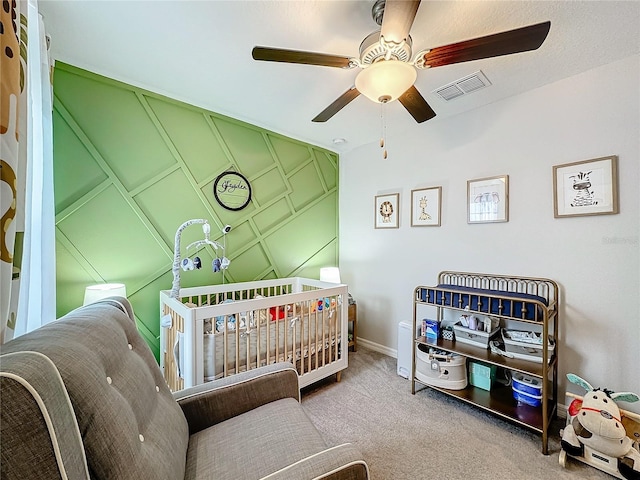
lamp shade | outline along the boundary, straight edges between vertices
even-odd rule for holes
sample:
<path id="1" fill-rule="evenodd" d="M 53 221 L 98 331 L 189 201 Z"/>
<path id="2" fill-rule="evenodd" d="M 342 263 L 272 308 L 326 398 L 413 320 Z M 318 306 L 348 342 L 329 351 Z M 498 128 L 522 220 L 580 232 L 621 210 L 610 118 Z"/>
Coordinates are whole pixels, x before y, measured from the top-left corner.
<path id="1" fill-rule="evenodd" d="M 324 282 L 331 283 L 341 283 L 340 273 L 338 267 L 325 267 L 320 269 L 320 280 Z"/>
<path id="2" fill-rule="evenodd" d="M 126 286 L 121 283 L 107 283 L 105 284 L 99 284 L 86 287 L 85 292 L 83 305 L 87 305 L 108 297 L 117 296 L 126 297 Z"/>
<path id="3" fill-rule="evenodd" d="M 417 77 L 417 72 L 414 66 L 407 63 L 396 60 L 381 60 L 362 70 L 357 76 L 355 80 L 355 85 L 358 91 L 373 101 L 380 103 L 387 103 L 395 100 L 410 88 L 414 83 Z"/>

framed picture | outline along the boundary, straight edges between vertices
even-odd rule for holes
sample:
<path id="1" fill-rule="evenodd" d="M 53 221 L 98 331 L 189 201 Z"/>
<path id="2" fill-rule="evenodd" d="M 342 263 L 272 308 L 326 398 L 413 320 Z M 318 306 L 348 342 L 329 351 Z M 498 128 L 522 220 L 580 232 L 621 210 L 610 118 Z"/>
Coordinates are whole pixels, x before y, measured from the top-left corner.
<path id="1" fill-rule="evenodd" d="M 428 188 L 411 190 L 411 226 L 441 226 L 441 204 L 442 186 Z"/>
<path id="2" fill-rule="evenodd" d="M 487 223 L 508 222 L 508 175 L 499 175 L 501 176 L 490 177 L 472 180 L 467 181 L 467 221 L 469 224 L 478 223 Z"/>
<path id="3" fill-rule="evenodd" d="M 375 197 L 375 228 L 399 228 L 399 213 L 398 209 L 399 201 L 399 193 L 395 193 L 393 194 L 379 195 Z"/>
<path id="4" fill-rule="evenodd" d="M 574 216 L 618 214 L 617 173 L 617 156 L 609 156 L 583 161 L 553 166 L 554 218 Z"/>

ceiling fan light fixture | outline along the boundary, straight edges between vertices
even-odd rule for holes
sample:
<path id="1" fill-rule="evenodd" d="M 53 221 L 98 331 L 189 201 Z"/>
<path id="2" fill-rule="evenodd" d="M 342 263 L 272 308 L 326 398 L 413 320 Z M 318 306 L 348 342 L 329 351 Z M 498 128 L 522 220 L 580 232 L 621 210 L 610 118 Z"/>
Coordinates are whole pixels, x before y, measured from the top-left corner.
<path id="1" fill-rule="evenodd" d="M 379 103 L 387 103 L 397 99 L 415 83 L 417 76 L 417 71 L 413 66 L 407 63 L 395 60 L 381 60 L 362 70 L 357 76 L 355 80 L 355 85 L 358 91 L 373 101 Z"/>

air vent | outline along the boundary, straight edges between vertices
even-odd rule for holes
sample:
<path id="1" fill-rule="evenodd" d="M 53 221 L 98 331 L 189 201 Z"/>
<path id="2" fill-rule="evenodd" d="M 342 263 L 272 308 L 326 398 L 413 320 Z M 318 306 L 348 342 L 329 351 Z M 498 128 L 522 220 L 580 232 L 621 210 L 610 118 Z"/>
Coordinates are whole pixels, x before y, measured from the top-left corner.
<path id="1" fill-rule="evenodd" d="M 488 86 L 491 84 L 484 74 L 480 71 L 477 72 L 457 80 L 449 84 L 443 86 L 432 91 L 446 101 L 471 93 Z"/>

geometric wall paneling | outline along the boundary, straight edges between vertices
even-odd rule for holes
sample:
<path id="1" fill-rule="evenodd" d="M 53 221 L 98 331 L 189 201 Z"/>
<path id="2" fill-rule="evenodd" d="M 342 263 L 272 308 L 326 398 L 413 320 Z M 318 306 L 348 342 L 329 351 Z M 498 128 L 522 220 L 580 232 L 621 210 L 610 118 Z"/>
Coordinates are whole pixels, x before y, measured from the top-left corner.
<path id="1" fill-rule="evenodd" d="M 191 218 L 207 218 L 212 225 L 211 239 L 222 242 L 223 236 L 215 222 L 231 225 L 224 254 L 232 261 L 224 276 L 226 283 L 302 275 L 318 278 L 320 267 L 338 264 L 338 156 L 334 153 L 230 118 L 64 64 L 57 61 L 54 86 L 54 183 L 56 203 L 57 285 L 57 312 L 59 317 L 81 304 L 86 284 L 119 280 L 126 284 L 140 330 L 157 357 L 159 353 L 159 290 L 171 288 L 174 238 L 177 227 Z M 253 198 L 247 207 L 237 212 L 223 209 L 213 197 L 213 184 L 219 173 L 235 169 L 250 180 Z M 181 235 L 182 256 L 200 256 L 203 269 L 180 273 L 182 287 L 222 283 L 222 273 L 212 273 L 211 263 L 216 253 L 210 246 L 186 252 L 187 245 L 203 237 L 200 224 L 187 227 Z"/>
<path id="2" fill-rule="evenodd" d="M 199 182 L 217 176 L 218 172 L 224 171 L 229 164 L 230 158 L 226 155 L 217 135 L 211 128 L 211 122 L 207 120 L 208 116 L 197 110 L 184 107 L 184 104 L 178 104 L 149 97 L 146 97 L 148 103 L 187 167 L 194 178 Z"/>
<path id="3" fill-rule="evenodd" d="M 135 201 L 154 226 L 160 233 L 167 245 L 173 246 L 177 228 L 185 221 L 192 218 L 207 218 L 211 216 L 208 210 L 202 202 L 185 175 L 181 169 L 171 173 L 139 193 L 134 197 Z M 184 246 L 203 238 L 202 226 L 193 226 L 184 230 L 181 236 L 181 241 Z M 215 238 L 218 234 L 217 229 L 212 229 Z"/>
<path id="4" fill-rule="evenodd" d="M 148 114 L 134 91 L 114 88 L 107 82 L 100 82 L 62 69 L 55 82 L 61 88 L 56 91 L 60 101 L 76 122 L 82 126 L 83 131 L 127 189 L 132 189 L 175 163 L 175 159 L 161 140 L 160 133 L 149 120 Z"/>
<path id="5" fill-rule="evenodd" d="M 229 273 L 232 274 L 235 282 L 249 281 L 254 279 L 261 278 L 269 270 L 273 268 L 268 257 L 261 244 L 255 244 L 249 248 L 244 250 L 239 254 L 232 255 L 231 264 L 229 268 Z"/>
<path id="6" fill-rule="evenodd" d="M 270 153 L 266 143 L 262 130 L 255 128 L 249 128 L 247 124 L 242 123 L 226 118 L 214 118 L 213 122 L 222 138 L 240 172 L 248 178 L 252 177 L 261 171 L 272 166 L 274 162 L 274 158 Z"/>
<path id="7" fill-rule="evenodd" d="M 279 228 L 265 237 L 264 242 L 271 256 L 278 271 L 284 276 L 288 275 L 305 262 L 314 254 L 319 251 L 337 237 L 337 222 L 335 212 L 337 193 L 333 192 L 305 209 L 301 213 L 282 223 Z M 303 244 L 307 248 L 294 251 L 289 248 L 290 238 L 296 238 L 297 242 Z"/>
<path id="8" fill-rule="evenodd" d="M 258 205 L 265 205 L 280 198 L 292 191 L 280 168 L 274 167 L 257 177 L 249 177 L 251 182 L 253 198 Z"/>
<path id="9" fill-rule="evenodd" d="M 143 287 L 131 292 L 127 291 L 127 295 L 133 306 L 139 330 L 142 334 L 156 356 L 159 359 L 159 342 L 160 328 L 158 320 L 153 321 L 149 321 L 150 318 L 159 319 L 159 291 L 166 288 L 171 285 L 172 279 L 172 273 L 168 271 L 150 282 Z"/>
<path id="10" fill-rule="evenodd" d="M 309 160 L 310 156 L 310 149 L 306 144 L 298 142 L 280 138 L 273 136 L 268 136 L 269 140 L 285 174 L 289 174 L 292 170 L 296 168 L 301 164 Z"/>
<path id="11" fill-rule="evenodd" d="M 293 211 L 286 198 L 281 198 L 270 204 L 266 205 L 257 213 L 251 217 L 258 230 L 264 234 L 268 233 L 271 229 L 276 227 L 287 219 L 292 215 Z"/>
<path id="12" fill-rule="evenodd" d="M 318 251 L 304 263 L 300 265 L 297 269 L 289 274 L 289 276 L 314 277 L 321 267 L 337 265 L 338 251 L 338 243 L 336 239 Z"/>
<path id="13" fill-rule="evenodd" d="M 226 243 L 227 257 L 232 259 L 237 255 L 250 246 L 259 241 L 259 237 L 249 221 L 245 221 L 239 224 L 232 224 L 232 229 L 230 233 L 226 235 Z M 220 238 L 218 241 L 222 241 Z"/>
<path id="14" fill-rule="evenodd" d="M 337 187 L 338 176 L 337 175 L 337 157 L 334 155 L 330 155 L 326 152 L 321 152 L 317 151 L 311 153 L 316 162 L 321 173 L 327 189 L 331 190 Z"/>
<path id="15" fill-rule="evenodd" d="M 310 162 L 288 176 L 289 182 L 291 186 L 292 192 L 289 197 L 295 210 L 300 210 L 310 203 L 324 195 L 325 191 L 321 178 L 314 162 Z"/>
<path id="16" fill-rule="evenodd" d="M 99 166 L 89 152 L 56 110 L 53 114 L 56 127 L 53 140 L 56 145 L 56 161 L 62 170 L 77 172 L 77 175 L 59 175 L 54 177 L 55 203 L 55 210 L 59 212 L 65 209 L 95 188 L 108 178 L 106 174 Z"/>
<path id="17" fill-rule="evenodd" d="M 91 268 L 87 269 L 83 265 L 75 250 L 70 251 L 61 240 L 61 235 L 57 232 L 56 249 L 56 281 L 59 289 L 64 285 L 65 292 L 57 292 L 56 311 L 56 318 L 58 318 L 82 304 L 84 297 L 84 290 L 86 285 L 96 283 L 99 279 L 92 275 Z"/>
<path id="18" fill-rule="evenodd" d="M 126 282 L 138 277 L 141 272 L 154 272 L 164 267 L 171 258 L 150 233 L 113 185 L 94 197 L 81 208 L 69 215 L 57 224 L 57 228 L 75 247 L 106 282 Z"/>

